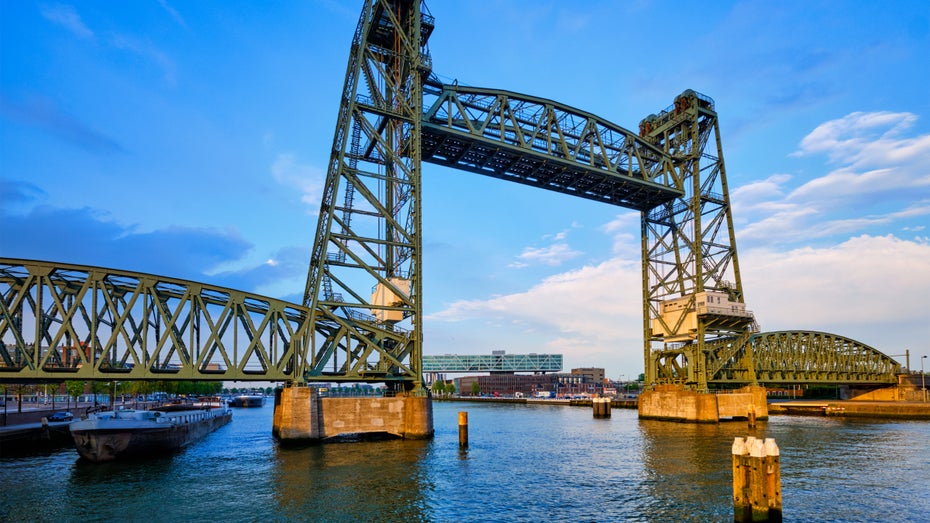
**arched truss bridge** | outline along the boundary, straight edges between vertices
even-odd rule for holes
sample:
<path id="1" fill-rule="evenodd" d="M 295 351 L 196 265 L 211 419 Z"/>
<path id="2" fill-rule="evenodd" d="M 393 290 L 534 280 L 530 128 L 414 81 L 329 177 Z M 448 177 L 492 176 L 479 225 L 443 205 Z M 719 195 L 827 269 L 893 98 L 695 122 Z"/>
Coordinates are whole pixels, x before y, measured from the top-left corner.
<path id="1" fill-rule="evenodd" d="M 708 383 L 720 385 L 758 382 L 765 385 L 806 384 L 894 384 L 902 366 L 892 358 L 869 346 L 852 339 L 835 334 L 813 331 L 776 331 L 751 334 L 747 337 L 716 341 L 707 345 L 707 365 Z M 746 364 L 748 360 L 752 360 L 752 366 Z"/>

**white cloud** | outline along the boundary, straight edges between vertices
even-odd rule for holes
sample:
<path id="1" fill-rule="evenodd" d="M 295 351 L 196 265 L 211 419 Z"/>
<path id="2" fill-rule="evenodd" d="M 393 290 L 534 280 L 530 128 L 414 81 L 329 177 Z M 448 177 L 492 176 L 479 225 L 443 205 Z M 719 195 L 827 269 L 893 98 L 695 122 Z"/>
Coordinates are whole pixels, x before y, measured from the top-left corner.
<path id="1" fill-rule="evenodd" d="M 899 142 L 894 138 L 902 134 L 916 122 L 918 116 L 909 113 L 874 112 L 853 112 L 844 117 L 826 122 L 818 126 L 802 140 L 799 151 L 795 155 L 818 153 L 827 153 L 832 161 L 848 163 L 856 163 L 870 160 L 876 152 L 881 157 L 886 143 Z"/>
<path id="2" fill-rule="evenodd" d="M 48 6 L 44 6 L 41 11 L 42 14 L 46 19 L 63 27 L 79 38 L 92 39 L 94 34 L 83 22 L 73 6 L 58 4 Z"/>
<path id="3" fill-rule="evenodd" d="M 638 254 L 641 250 L 641 241 L 639 235 L 641 220 L 640 212 L 626 212 L 616 216 L 613 220 L 605 224 L 601 228 L 602 231 L 612 236 L 613 241 L 612 248 L 612 253 L 619 256 L 638 258 Z"/>
<path id="4" fill-rule="evenodd" d="M 465 326 L 478 321 L 487 338 L 494 336 L 491 332 L 496 329 L 506 332 L 516 329 L 541 341 L 542 347 L 538 349 L 523 349 L 522 352 L 565 352 L 569 365 L 597 364 L 601 366 L 611 364 L 613 372 L 617 372 L 615 360 L 619 358 L 632 358 L 632 362 L 639 361 L 638 367 L 631 368 L 629 372 L 641 367 L 642 326 L 641 269 L 638 259 L 630 260 L 615 258 L 594 266 L 587 266 L 547 278 L 524 292 L 491 297 L 485 300 L 464 300 L 453 303 L 446 309 L 427 316 L 426 322 L 458 322 Z"/>
<path id="5" fill-rule="evenodd" d="M 324 181 L 324 173 L 314 166 L 299 164 L 295 154 L 283 153 L 278 155 L 271 167 L 271 171 L 274 178 L 278 183 L 297 188 L 301 193 L 301 201 L 309 206 L 311 211 L 318 208 L 322 197 L 322 189 Z"/>
<path id="6" fill-rule="evenodd" d="M 734 219 L 741 224 L 738 234 L 739 241 L 800 244 L 805 241 L 832 237 L 839 241 L 841 235 L 861 234 L 892 225 L 896 222 L 926 214 L 930 193 L 930 135 L 906 136 L 918 117 L 910 113 L 875 112 L 871 113 L 856 112 L 820 125 L 804 138 L 796 155 L 826 154 L 830 162 L 839 165 L 827 174 L 815 177 L 793 190 L 787 185 L 798 178 L 782 173 L 737 188 L 732 193 Z"/>
<path id="7" fill-rule="evenodd" d="M 861 341 L 876 340 L 890 344 L 901 338 L 916 340 L 919 330 L 927 330 L 930 323 L 930 246 L 926 239 L 910 241 L 891 236 L 875 236 L 861 235 L 824 248 L 804 247 L 784 252 L 766 248 L 748 250 L 741 255 L 741 265 L 748 308 L 752 309 L 764 330 L 822 330 L 852 337 Z M 901 326 L 891 330 L 892 325 Z"/>
<path id="8" fill-rule="evenodd" d="M 887 351 L 930 335 L 930 243 L 927 239 L 905 240 L 890 236 L 860 236 L 825 247 L 804 247 L 785 252 L 769 248 L 752 249 L 741 252 L 741 267 L 748 308 L 753 310 L 764 331 L 783 330 L 816 330 L 844 335 Z M 427 324 L 444 323 L 443 327 L 429 327 L 447 332 L 454 331 L 453 323 L 470 332 L 480 329 L 484 340 L 512 338 L 508 347 L 518 352 L 548 352 L 565 354 L 566 366 L 597 365 L 606 367 L 609 374 L 641 372 L 642 366 L 642 333 L 641 276 L 639 259 L 617 259 L 552 276 L 523 292 L 477 300 L 458 301 L 426 318 Z M 457 348 L 445 348 L 445 352 L 455 352 Z"/>
<path id="9" fill-rule="evenodd" d="M 546 247 L 538 248 L 526 247 L 518 257 L 518 261 L 511 263 L 509 266 L 513 268 L 522 268 L 531 265 L 537 265 L 558 266 L 565 262 L 582 254 L 580 251 L 576 251 L 570 248 L 568 244 L 564 243 L 556 243 Z"/>
<path id="10" fill-rule="evenodd" d="M 868 113 L 856 112 L 839 119 L 821 124 L 802 140 L 798 155 L 826 153 L 831 161 L 843 166 L 822 177 L 814 179 L 795 190 L 789 197 L 797 200 L 828 197 L 834 198 L 893 191 L 915 189 L 930 195 L 930 134 L 913 137 L 903 136 L 918 119 L 915 114 L 882 112 Z"/>

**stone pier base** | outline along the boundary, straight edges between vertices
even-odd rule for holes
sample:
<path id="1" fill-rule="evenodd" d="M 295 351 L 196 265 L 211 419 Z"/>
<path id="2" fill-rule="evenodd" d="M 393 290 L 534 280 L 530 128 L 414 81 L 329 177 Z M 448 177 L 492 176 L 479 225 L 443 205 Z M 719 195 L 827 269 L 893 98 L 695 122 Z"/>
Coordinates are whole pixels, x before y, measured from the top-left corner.
<path id="1" fill-rule="evenodd" d="M 283 441 L 319 442 L 344 438 L 354 438 L 365 439 L 387 437 L 414 439 L 427 439 L 434 435 L 431 397 L 426 396 L 366 397 L 321 397 L 316 389 L 309 387 L 288 387 L 276 390 L 272 431 L 274 436 Z"/>
<path id="2" fill-rule="evenodd" d="M 640 395 L 638 407 L 640 419 L 656 419 L 703 423 L 716 423 L 722 419 L 743 418 L 748 417 L 750 410 L 754 409 L 756 419 L 768 419 L 768 411 L 765 388 L 760 386 L 749 386 L 729 392 L 711 393 L 701 393 L 676 385 L 663 385 L 644 392 Z"/>

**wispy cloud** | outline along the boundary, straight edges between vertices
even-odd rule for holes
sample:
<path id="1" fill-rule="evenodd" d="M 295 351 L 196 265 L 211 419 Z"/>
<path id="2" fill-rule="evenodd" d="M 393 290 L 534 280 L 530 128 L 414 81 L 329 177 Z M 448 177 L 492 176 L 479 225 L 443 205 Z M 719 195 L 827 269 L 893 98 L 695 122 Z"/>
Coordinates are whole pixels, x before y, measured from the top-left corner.
<path id="1" fill-rule="evenodd" d="M 76 36 L 85 39 L 94 39 L 94 33 L 84 23 L 73 6 L 60 4 L 42 6 L 41 11 L 42 16 L 50 21 L 63 27 Z"/>
<path id="2" fill-rule="evenodd" d="M 166 83 L 173 86 L 177 83 L 177 72 L 175 64 L 171 58 L 157 47 L 149 42 L 126 35 L 122 34 L 113 34 L 109 37 L 108 42 L 113 48 L 133 53 L 148 62 L 153 63 L 162 71 L 163 77 Z"/>
<path id="3" fill-rule="evenodd" d="M 9 119 L 22 124 L 39 128 L 72 145 L 93 153 L 106 154 L 125 152 L 124 148 L 114 139 L 93 129 L 87 124 L 61 108 L 56 101 L 43 96 L 32 96 L 19 103 L 10 100 L 4 96 L 0 96 L 0 114 Z"/>
<path id="4" fill-rule="evenodd" d="M 177 81 L 176 67 L 172 59 L 152 43 L 128 34 L 117 32 L 104 32 L 101 39 L 107 45 L 115 49 L 132 53 L 149 62 L 153 63 L 162 71 L 165 81 L 170 85 L 175 85 Z M 55 4 L 42 7 L 41 12 L 44 17 L 51 22 L 61 26 L 79 38 L 86 39 L 95 39 L 97 35 L 82 20 L 75 7 L 69 5 Z M 186 27 L 186 23 L 179 13 L 168 5 L 164 0 L 160 0 L 160 4 L 175 20 L 181 27 Z"/>
<path id="5" fill-rule="evenodd" d="M 278 183 L 296 188 L 301 192 L 301 201 L 309 206 L 309 213 L 319 208 L 320 200 L 322 196 L 322 189 L 325 179 L 325 173 L 320 169 L 316 167 L 299 163 L 296 155 L 289 153 L 282 153 L 277 156 L 271 167 L 271 172 L 274 178 Z"/>
<path id="6" fill-rule="evenodd" d="M 48 195 L 41 187 L 29 182 L 7 179 L 0 179 L 0 203 L 3 207 L 8 209 L 12 206 L 24 204 L 31 205 Z"/>
<path id="7" fill-rule="evenodd" d="M 534 265 L 558 266 L 568 260 L 579 256 L 582 252 L 571 249 L 567 243 L 557 243 L 546 247 L 538 248 L 527 247 L 521 254 L 517 256 L 518 261 L 514 262 L 509 266 L 519 268 Z"/>
<path id="8" fill-rule="evenodd" d="M 176 226 L 145 232 L 117 223 L 106 213 L 90 208 L 66 209 L 40 205 L 22 216 L 0 212 L 0 237 L 4 238 L 3 251 L 6 256 L 83 264 L 100 265 L 102 260 L 112 267 L 204 281 L 204 276 L 212 267 L 244 256 L 251 246 L 235 232 Z M 54 242 L 48 241 L 35 241 L 35 238 L 54 238 Z"/>
<path id="9" fill-rule="evenodd" d="M 166 0 L 158 0 L 159 4 L 176 22 L 180 26 L 186 29 L 187 27 L 187 23 L 177 10 L 168 4 Z"/>

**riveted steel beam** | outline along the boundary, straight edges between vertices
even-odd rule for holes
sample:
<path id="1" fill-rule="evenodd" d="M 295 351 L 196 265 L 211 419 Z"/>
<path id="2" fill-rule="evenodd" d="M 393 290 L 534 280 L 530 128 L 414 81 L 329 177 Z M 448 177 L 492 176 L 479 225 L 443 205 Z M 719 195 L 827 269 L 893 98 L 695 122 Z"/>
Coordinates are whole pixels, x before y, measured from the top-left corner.
<path id="1" fill-rule="evenodd" d="M 300 341 L 309 321 L 309 310 L 302 306 L 251 293 L 162 276 L 98 267 L 3 258 L 0 262 L 0 381 L 50 379 L 117 380 L 290 380 L 302 363 Z"/>

